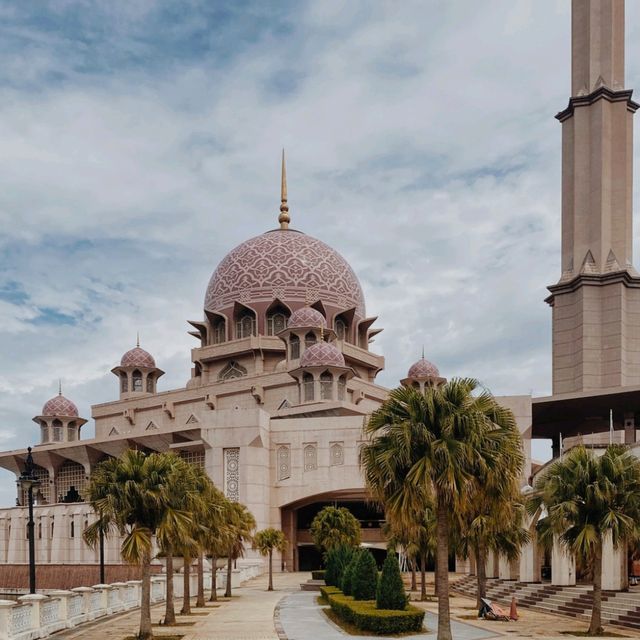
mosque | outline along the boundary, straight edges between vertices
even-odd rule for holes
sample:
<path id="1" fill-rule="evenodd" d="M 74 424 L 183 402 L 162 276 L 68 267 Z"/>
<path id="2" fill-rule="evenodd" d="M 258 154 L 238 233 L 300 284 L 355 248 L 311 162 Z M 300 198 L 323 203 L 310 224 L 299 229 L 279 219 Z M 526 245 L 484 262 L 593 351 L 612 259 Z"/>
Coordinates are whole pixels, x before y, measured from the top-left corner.
<path id="1" fill-rule="evenodd" d="M 290 544 L 280 560 L 282 571 L 314 568 L 319 560 L 308 530 L 315 514 L 326 504 L 346 505 L 361 522 L 365 546 L 384 550 L 383 515 L 368 503 L 358 458 L 363 422 L 386 398 L 389 390 L 375 383 L 385 359 L 373 351 L 377 316 L 367 314 L 364 295 L 356 274 L 338 251 L 291 227 L 283 153 L 279 226 L 241 243 L 219 262 L 204 293 L 203 318 L 189 322 L 196 345 L 191 351 L 192 370 L 187 384 L 179 389 L 157 390 L 163 370 L 140 344 L 125 352 L 114 369 L 114 401 L 92 406 L 96 437 L 83 440 L 80 430 L 85 423 L 73 402 L 59 393 L 34 418 L 40 437 L 32 452 L 40 485 L 36 493 L 35 542 L 40 576 L 64 565 L 70 573 L 97 564 L 97 553 L 83 544 L 82 531 L 95 517 L 85 499 L 88 479 L 97 464 L 132 447 L 145 451 L 172 451 L 192 464 L 202 466 L 229 499 L 247 504 L 260 528 L 275 527 L 283 529 Z M 638 106 L 624 87 L 624 0 L 574 2 L 572 24 L 572 95 L 568 107 L 558 115 L 563 136 L 562 274 L 547 300 L 553 311 L 553 397 L 535 399 L 527 395 L 497 397 L 515 413 L 526 457 L 523 485 L 531 483 L 540 466 L 531 462 L 531 438 L 552 438 L 556 457 L 575 443 L 601 446 L 605 437 L 636 444 L 635 416 L 640 407 L 640 277 L 632 266 L 632 116 Z M 554 585 L 576 583 L 575 563 L 557 548 L 545 557 L 532 542 L 517 563 L 490 557 L 487 575 L 538 582 L 549 564 Z M 16 507 L 0 509 L 0 586 L 26 575 L 27 552 L 25 496 L 18 493 Z M 437 367 L 423 357 L 409 367 L 401 384 L 422 388 L 443 382 Z M 610 549 L 612 573 L 604 578 L 607 588 L 624 588 L 626 552 Z M 106 558 L 115 579 L 125 578 L 127 569 L 119 559 L 119 538 L 107 540 Z M 0 465 L 19 476 L 25 467 L 27 450 L 0 452 Z M 452 559 L 460 571 L 474 571 L 473 563 Z"/>

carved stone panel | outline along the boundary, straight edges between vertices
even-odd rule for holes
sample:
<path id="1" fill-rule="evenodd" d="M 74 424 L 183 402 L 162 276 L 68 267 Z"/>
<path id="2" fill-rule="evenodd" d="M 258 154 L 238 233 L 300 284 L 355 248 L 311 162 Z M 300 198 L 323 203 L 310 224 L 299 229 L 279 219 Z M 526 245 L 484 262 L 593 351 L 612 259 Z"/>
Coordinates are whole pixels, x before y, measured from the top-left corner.
<path id="1" fill-rule="evenodd" d="M 290 445 L 280 445 L 277 449 L 278 480 L 281 481 L 290 478 Z"/>
<path id="2" fill-rule="evenodd" d="M 238 502 L 240 498 L 239 493 L 239 466 L 240 448 L 228 448 L 224 450 L 224 476 L 225 480 L 224 487 L 224 491 L 227 498 L 231 501 Z"/>
<path id="3" fill-rule="evenodd" d="M 304 471 L 312 471 L 317 469 L 317 446 L 315 443 L 311 443 L 304 446 Z"/>

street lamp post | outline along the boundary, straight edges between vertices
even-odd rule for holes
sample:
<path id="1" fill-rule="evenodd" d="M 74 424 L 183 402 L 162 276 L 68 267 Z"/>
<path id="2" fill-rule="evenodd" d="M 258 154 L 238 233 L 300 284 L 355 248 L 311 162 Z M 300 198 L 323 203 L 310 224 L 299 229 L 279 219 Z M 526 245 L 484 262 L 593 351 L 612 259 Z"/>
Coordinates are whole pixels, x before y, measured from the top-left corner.
<path id="1" fill-rule="evenodd" d="M 35 544 L 34 530 L 35 526 L 33 515 L 33 489 L 41 484 L 34 474 L 34 464 L 32 454 L 32 448 L 29 447 L 24 471 L 20 476 L 17 483 L 20 488 L 27 493 L 28 509 L 29 518 L 27 526 L 29 547 L 29 586 L 31 594 L 35 594 L 36 590 Z"/>

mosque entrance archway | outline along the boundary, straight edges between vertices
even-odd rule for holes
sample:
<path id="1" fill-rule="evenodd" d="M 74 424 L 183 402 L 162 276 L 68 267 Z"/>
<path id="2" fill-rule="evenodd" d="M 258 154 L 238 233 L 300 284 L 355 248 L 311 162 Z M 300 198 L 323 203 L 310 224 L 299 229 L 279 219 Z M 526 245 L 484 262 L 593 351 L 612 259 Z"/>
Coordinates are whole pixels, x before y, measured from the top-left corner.
<path id="1" fill-rule="evenodd" d="M 382 530 L 384 522 L 384 512 L 368 501 L 364 489 L 353 489 L 351 490 L 342 490 L 309 496 L 281 507 L 282 526 L 289 543 L 282 565 L 282 570 L 307 571 L 320 568 L 322 564 L 322 554 L 313 544 L 310 529 L 313 519 L 325 506 L 345 507 L 360 521 L 361 529 L 362 546 L 370 549 L 380 563 L 386 553 L 386 542 Z"/>

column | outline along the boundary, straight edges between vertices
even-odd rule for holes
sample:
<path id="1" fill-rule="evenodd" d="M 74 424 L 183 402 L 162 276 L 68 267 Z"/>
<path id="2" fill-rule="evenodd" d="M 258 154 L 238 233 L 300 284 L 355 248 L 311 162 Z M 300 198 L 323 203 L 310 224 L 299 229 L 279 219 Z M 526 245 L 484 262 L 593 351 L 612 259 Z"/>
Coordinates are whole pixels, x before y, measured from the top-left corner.
<path id="1" fill-rule="evenodd" d="M 486 578 L 496 578 L 499 576 L 498 565 L 498 561 L 495 552 L 489 551 L 487 554 L 485 565 L 486 565 Z"/>
<path id="2" fill-rule="evenodd" d="M 552 574 L 551 581 L 552 585 L 561 586 L 575 586 L 576 582 L 575 567 L 575 557 L 569 553 L 559 541 L 558 536 L 554 536 L 551 563 L 551 570 Z"/>
<path id="3" fill-rule="evenodd" d="M 537 583 L 541 582 L 539 552 L 535 533 L 532 533 L 532 540 L 521 548 L 519 563 L 519 581 L 527 583 Z"/>
<path id="4" fill-rule="evenodd" d="M 602 589 L 616 591 L 624 590 L 628 588 L 627 544 L 619 543 L 618 548 L 614 548 L 611 533 L 607 533 L 604 538 L 603 545 L 602 576 Z"/>

